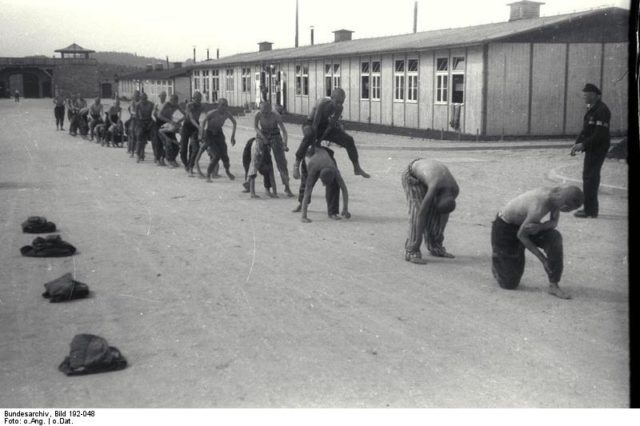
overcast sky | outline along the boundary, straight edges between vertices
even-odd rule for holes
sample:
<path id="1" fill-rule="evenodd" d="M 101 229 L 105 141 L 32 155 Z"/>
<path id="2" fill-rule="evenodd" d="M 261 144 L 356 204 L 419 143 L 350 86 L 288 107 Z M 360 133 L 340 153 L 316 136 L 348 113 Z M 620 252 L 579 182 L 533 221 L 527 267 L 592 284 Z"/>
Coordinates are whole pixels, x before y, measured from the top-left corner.
<path id="1" fill-rule="evenodd" d="M 74 42 L 91 50 L 128 52 L 164 59 L 167 55 L 171 61 L 180 61 L 191 57 L 194 44 L 198 61 L 205 59 L 208 47 L 213 58 L 218 47 L 222 56 L 257 50 L 257 42 L 269 41 L 274 43 L 273 49 L 293 47 L 295 40 L 295 0 L 155 0 L 0 0 L 0 56 L 54 55 L 54 50 L 65 47 Z M 412 32 L 414 0 L 299 0 L 299 42 L 300 46 L 310 44 L 310 26 L 315 26 L 315 43 L 332 42 L 334 29 L 348 29 L 354 31 L 354 39 Z M 418 31 L 474 25 L 508 20 L 508 3 L 516 0 L 418 0 Z M 543 16 L 553 15 L 603 6 L 629 7 L 630 0 L 547 0 L 540 10 Z"/>

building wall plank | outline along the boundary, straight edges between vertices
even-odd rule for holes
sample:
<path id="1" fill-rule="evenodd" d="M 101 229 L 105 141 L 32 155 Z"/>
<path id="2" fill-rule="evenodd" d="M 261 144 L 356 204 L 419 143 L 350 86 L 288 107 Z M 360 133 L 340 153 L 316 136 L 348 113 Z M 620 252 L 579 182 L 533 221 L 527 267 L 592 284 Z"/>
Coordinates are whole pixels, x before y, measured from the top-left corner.
<path id="1" fill-rule="evenodd" d="M 600 43 L 578 44 L 569 44 L 569 57 L 567 87 L 567 103 L 565 129 L 565 134 L 577 134 L 581 131 L 583 118 L 585 111 L 585 105 L 582 93 L 583 86 L 588 82 L 598 85 L 600 80 L 602 48 Z"/>
<path id="2" fill-rule="evenodd" d="M 384 125 L 393 125 L 393 59 L 391 55 L 384 55 L 381 59 L 381 110 L 380 123 Z"/>
<path id="3" fill-rule="evenodd" d="M 427 129 L 433 128 L 433 111 L 435 96 L 433 90 L 435 78 L 434 73 L 434 52 L 422 52 L 419 57 L 419 100 L 420 104 L 419 119 L 420 128 Z"/>
<path id="4" fill-rule="evenodd" d="M 533 44 L 532 85 L 531 112 L 531 126 L 530 133 L 537 135 L 561 135 L 563 130 L 565 79 L 566 44 Z"/>
<path id="5" fill-rule="evenodd" d="M 477 134 L 481 132 L 482 128 L 482 96 L 483 74 L 483 46 L 471 47 L 467 50 L 465 84 L 466 88 L 464 103 L 464 125 L 463 132 L 469 134 Z"/>
<path id="6" fill-rule="evenodd" d="M 530 45 L 526 43 L 491 43 L 489 47 L 488 55 L 487 104 L 487 134 L 496 136 L 505 135 L 526 135 L 528 128 L 528 83 L 530 76 L 529 62 L 530 58 Z"/>
<path id="7" fill-rule="evenodd" d="M 628 99 L 627 95 L 628 91 L 628 45 L 625 43 L 613 43 L 604 45 L 604 57 L 602 87 L 602 99 L 607 105 L 611 112 L 610 132 L 626 132 L 628 129 Z"/>

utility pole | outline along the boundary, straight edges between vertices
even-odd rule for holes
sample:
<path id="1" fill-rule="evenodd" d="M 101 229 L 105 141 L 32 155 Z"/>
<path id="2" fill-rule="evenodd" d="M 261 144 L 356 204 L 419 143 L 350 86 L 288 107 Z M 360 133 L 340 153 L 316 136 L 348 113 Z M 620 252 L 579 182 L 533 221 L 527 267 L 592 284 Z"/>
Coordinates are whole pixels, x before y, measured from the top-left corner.
<path id="1" fill-rule="evenodd" d="M 295 26 L 295 47 L 297 48 L 299 45 L 299 23 L 298 4 L 298 0 L 296 0 L 296 7 Z"/>

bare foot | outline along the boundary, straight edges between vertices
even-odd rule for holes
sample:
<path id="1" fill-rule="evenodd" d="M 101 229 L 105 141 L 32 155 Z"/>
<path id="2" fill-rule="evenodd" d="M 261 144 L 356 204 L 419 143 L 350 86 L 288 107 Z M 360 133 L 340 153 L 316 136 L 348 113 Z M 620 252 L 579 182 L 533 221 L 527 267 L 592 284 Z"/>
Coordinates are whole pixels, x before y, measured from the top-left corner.
<path id="1" fill-rule="evenodd" d="M 563 299 L 568 300 L 572 298 L 571 295 L 559 288 L 560 287 L 556 284 L 550 284 L 548 288 L 548 293 L 559 298 Z"/>
<path id="2" fill-rule="evenodd" d="M 291 198 L 295 196 L 294 195 L 288 187 L 284 189 L 284 191 L 287 197 Z"/>
<path id="3" fill-rule="evenodd" d="M 329 215 L 329 219 L 336 220 L 341 220 L 341 217 L 337 215 L 333 214 L 335 215 Z"/>
<path id="4" fill-rule="evenodd" d="M 310 219 L 306 218 L 301 218 L 301 222 L 304 223 L 311 223 L 312 221 Z"/>
<path id="5" fill-rule="evenodd" d="M 210 178 L 212 177 L 207 177 L 206 180 L 206 182 L 211 183 L 214 181 Z"/>
<path id="6" fill-rule="evenodd" d="M 230 180 L 234 180 L 235 178 L 235 177 L 227 168 L 225 171 L 227 175 Z"/>
<path id="7" fill-rule="evenodd" d="M 363 170 L 359 167 L 356 167 L 354 170 L 354 174 L 357 175 L 359 175 L 365 178 L 370 178 L 370 175 Z"/>
<path id="8" fill-rule="evenodd" d="M 296 208 L 291 211 L 295 213 L 301 212 L 302 208 L 301 210 L 301 206 L 299 203 Z"/>
<path id="9" fill-rule="evenodd" d="M 423 265 L 428 263 L 426 260 L 422 258 L 421 254 L 419 252 L 415 252 L 413 253 L 405 253 L 405 260 L 415 264 L 419 264 Z"/>
<path id="10" fill-rule="evenodd" d="M 261 197 L 255 194 L 251 194 L 251 198 L 254 199 L 258 199 Z"/>

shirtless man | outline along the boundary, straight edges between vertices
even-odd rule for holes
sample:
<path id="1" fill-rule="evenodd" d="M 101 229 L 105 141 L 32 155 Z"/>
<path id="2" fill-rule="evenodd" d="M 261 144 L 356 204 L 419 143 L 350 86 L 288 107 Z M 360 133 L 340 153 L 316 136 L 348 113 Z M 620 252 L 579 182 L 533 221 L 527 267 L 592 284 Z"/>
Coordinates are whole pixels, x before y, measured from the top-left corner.
<path id="1" fill-rule="evenodd" d="M 242 161 L 245 172 L 245 181 L 243 184 L 244 190 L 241 192 L 250 193 L 252 198 L 259 198 L 259 196 L 255 195 L 255 179 L 257 175 L 253 177 L 253 193 L 251 189 L 251 181 L 249 175 L 251 171 L 252 161 L 252 152 L 256 138 L 252 138 L 247 141 L 243 150 Z M 271 183 L 274 179 L 273 164 L 270 152 L 271 151 L 262 149 L 263 158 L 261 160 L 256 172 L 262 174 L 264 186 L 266 192 L 269 197 L 273 197 L 271 190 L 272 186 Z"/>
<path id="2" fill-rule="evenodd" d="M 136 113 L 137 105 L 140 101 L 140 90 L 135 90 L 133 98 L 129 105 L 128 110 L 130 116 L 129 121 L 129 126 L 127 129 L 127 152 L 133 159 L 136 146 L 136 140 L 137 124 Z"/>
<path id="3" fill-rule="evenodd" d="M 148 101 L 147 93 L 142 93 L 140 101 L 136 105 L 136 111 L 135 115 L 137 124 L 136 143 L 135 149 L 137 156 L 137 163 L 144 161 L 144 153 L 147 140 L 152 140 L 155 136 L 155 124 L 152 118 L 152 116 L 155 106 L 152 102 Z"/>
<path id="4" fill-rule="evenodd" d="M 402 184 L 409 207 L 409 230 L 405 245 L 405 260 L 417 264 L 425 264 L 426 262 L 422 257 L 420 249 L 423 238 L 428 249 L 433 256 L 451 258 L 455 257 L 447 252 L 442 244 L 444 240 L 444 232 L 450 213 L 455 209 L 459 188 L 451 173 L 445 165 L 435 160 L 421 159 L 414 159 L 402 174 Z"/>
<path id="5" fill-rule="evenodd" d="M 249 140 L 245 147 L 245 151 L 249 150 L 249 161 L 246 168 L 245 179 L 245 187 L 250 194 L 251 198 L 261 198 L 255 194 L 255 181 L 259 171 L 264 177 L 265 189 L 268 196 L 272 198 L 278 198 L 273 167 L 269 148 L 265 143 L 263 139 L 257 137 Z M 244 162 L 244 150 L 243 152 L 243 164 Z M 270 190 L 273 189 L 273 194 Z"/>
<path id="6" fill-rule="evenodd" d="M 155 121 L 155 134 L 153 139 L 151 142 L 154 155 L 154 161 L 160 166 L 164 166 L 165 164 L 164 160 L 165 156 L 163 142 L 160 138 L 159 134 L 159 130 L 160 126 L 165 123 L 159 121 L 158 116 L 159 111 L 166 102 L 167 94 L 165 91 L 162 91 L 159 96 L 159 103 L 155 104 L 153 112 L 153 117 Z"/>
<path id="7" fill-rule="evenodd" d="M 307 216 L 307 209 L 311 199 L 312 191 L 318 179 L 320 179 L 326 188 L 326 195 L 329 219 L 340 220 L 338 215 L 339 205 L 332 205 L 331 200 L 332 200 L 331 185 L 337 184 L 343 195 L 343 207 L 342 216 L 348 219 L 351 216 L 348 210 L 348 193 L 346 185 L 343 180 L 330 150 L 323 147 L 313 146 L 308 151 L 307 155 L 306 168 L 308 172 L 305 181 L 305 185 L 304 196 L 301 207 L 302 213 L 301 222 L 310 224 L 311 220 Z"/>
<path id="8" fill-rule="evenodd" d="M 106 135 L 103 141 L 103 145 L 106 143 L 108 147 L 109 145 L 116 146 L 115 138 L 118 134 L 122 135 L 122 128 L 121 113 L 122 109 L 120 105 L 120 100 L 116 97 L 115 104 L 110 107 L 107 113 L 107 128 Z"/>
<path id="9" fill-rule="evenodd" d="M 201 102 L 202 96 L 200 92 L 196 91 L 193 96 L 193 101 L 186 104 L 186 117 L 181 131 L 180 150 L 180 157 L 186 171 L 193 176 L 193 169 L 196 156 L 198 152 L 199 144 L 197 137 L 202 134 L 203 129 L 199 122 L 199 118 L 202 112 L 203 107 Z"/>
<path id="10" fill-rule="evenodd" d="M 73 117 L 75 111 L 74 110 L 74 105 L 76 97 L 76 95 L 67 94 L 65 101 L 67 110 L 67 118 L 69 122 L 70 123 Z"/>
<path id="11" fill-rule="evenodd" d="M 256 132 L 256 142 L 260 141 L 267 150 L 271 149 L 277 165 L 284 188 L 284 192 L 290 197 L 294 197 L 289 186 L 289 180 L 287 164 L 285 154 L 288 150 L 287 144 L 288 140 L 288 135 L 280 114 L 272 108 L 271 104 L 263 101 L 260 105 L 260 111 L 255 115 L 254 124 L 254 128 Z M 254 150 L 256 145 L 254 144 Z"/>
<path id="12" fill-rule="evenodd" d="M 176 160 L 179 150 L 178 142 L 176 138 L 176 133 L 179 123 L 183 121 L 186 115 L 185 111 L 180 107 L 178 95 L 174 94 L 169 99 L 169 101 L 164 103 L 160 108 L 156 118 L 159 129 L 158 135 L 164 144 L 164 152 L 169 166 L 173 168 L 178 167 Z M 174 119 L 174 113 L 179 110 L 182 113 L 183 117 L 176 121 Z M 163 161 L 161 165 L 165 165 Z"/>
<path id="13" fill-rule="evenodd" d="M 95 127 L 99 124 L 103 123 L 102 116 L 104 112 L 103 106 L 101 103 L 100 97 L 96 97 L 93 104 L 89 108 L 89 122 L 90 136 L 89 140 L 93 140 L 94 138 Z"/>
<path id="14" fill-rule="evenodd" d="M 58 91 L 53 101 L 54 105 L 54 114 L 56 122 L 56 130 L 64 130 L 63 125 L 64 125 L 65 105 L 65 98 Z"/>
<path id="15" fill-rule="evenodd" d="M 231 138 L 231 145 L 235 146 L 236 121 L 228 110 L 228 101 L 224 98 L 220 98 L 218 102 L 218 107 L 207 113 L 205 117 L 205 121 L 200 138 L 205 141 L 200 148 L 196 156 L 195 162 L 197 166 L 199 174 L 202 175 L 199 165 L 199 158 L 206 149 L 211 159 L 207 174 L 207 181 L 212 182 L 211 178 L 217 163 L 222 160 L 225 171 L 230 180 L 236 179 L 229 169 L 230 163 L 227 151 L 227 146 L 224 133 L 222 128 L 227 119 L 231 121 L 233 128 Z"/>
<path id="16" fill-rule="evenodd" d="M 371 177 L 359 166 L 358 152 L 352 137 L 345 132 L 342 125 L 339 120 L 343 110 L 343 105 L 345 98 L 345 94 L 344 90 L 340 88 L 333 89 L 330 100 L 325 98 L 318 100 L 308 117 L 303 126 L 303 131 L 304 137 L 295 155 L 296 159 L 293 170 L 293 176 L 296 180 L 300 178 L 300 163 L 303 159 L 309 146 L 313 144 L 318 144 L 324 140 L 332 142 L 346 148 L 349 158 L 353 164 L 355 174 L 367 178 Z"/>
<path id="17" fill-rule="evenodd" d="M 518 287 L 525 265 L 525 248 L 535 255 L 541 262 L 548 276 L 549 282 L 548 293 L 565 300 L 572 297 L 558 286 L 563 270 L 563 254 L 562 237 L 557 228 L 560 212 L 569 212 L 578 208 L 583 204 L 584 196 L 581 190 L 575 186 L 563 185 L 550 188 L 539 188 L 523 193 L 506 204 L 498 213 L 492 227 L 491 239 L 492 249 L 492 271 L 501 288 L 514 289 Z M 549 219 L 542 223 L 542 219 L 549 213 Z"/>

